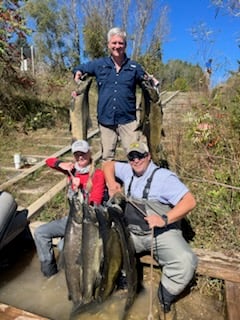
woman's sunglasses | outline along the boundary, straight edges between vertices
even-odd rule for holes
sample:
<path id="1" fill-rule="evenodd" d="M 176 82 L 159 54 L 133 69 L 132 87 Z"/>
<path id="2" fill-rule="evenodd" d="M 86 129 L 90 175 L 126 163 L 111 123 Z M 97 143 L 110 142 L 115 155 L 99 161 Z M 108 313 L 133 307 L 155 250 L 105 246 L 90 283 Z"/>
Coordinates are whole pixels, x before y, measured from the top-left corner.
<path id="1" fill-rule="evenodd" d="M 78 151 L 74 153 L 74 156 L 76 160 L 79 160 L 80 157 L 85 159 L 88 155 L 88 153 L 85 153 L 83 152 Z"/>
<path id="2" fill-rule="evenodd" d="M 146 158 L 146 157 L 148 154 L 147 152 L 143 153 L 138 152 L 136 151 L 132 151 L 134 152 L 130 152 L 127 156 L 127 157 L 129 161 L 135 161 L 133 160 L 138 159 L 140 160 Z"/>

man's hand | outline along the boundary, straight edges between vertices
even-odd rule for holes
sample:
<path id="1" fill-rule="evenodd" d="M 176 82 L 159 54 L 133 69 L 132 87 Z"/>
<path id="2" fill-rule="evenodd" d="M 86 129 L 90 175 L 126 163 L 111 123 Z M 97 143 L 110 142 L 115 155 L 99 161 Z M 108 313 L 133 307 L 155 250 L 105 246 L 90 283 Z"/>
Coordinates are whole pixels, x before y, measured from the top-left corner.
<path id="1" fill-rule="evenodd" d="M 72 98 L 76 98 L 77 96 L 77 92 L 75 91 L 74 90 L 71 94 L 71 95 Z"/>
<path id="2" fill-rule="evenodd" d="M 109 196 L 111 197 L 118 192 L 122 192 L 122 189 L 120 184 L 116 182 L 115 183 L 111 183 L 111 185 L 107 185 L 108 189 Z"/>
<path id="3" fill-rule="evenodd" d="M 74 76 L 74 80 L 77 84 L 78 83 L 82 76 L 82 75 L 81 71 L 76 71 L 75 75 Z"/>
<path id="4" fill-rule="evenodd" d="M 161 217 L 160 215 L 152 214 L 146 217 L 144 217 L 144 220 L 147 221 L 148 224 L 150 229 L 154 227 L 163 227 L 165 226 L 165 222 Z"/>

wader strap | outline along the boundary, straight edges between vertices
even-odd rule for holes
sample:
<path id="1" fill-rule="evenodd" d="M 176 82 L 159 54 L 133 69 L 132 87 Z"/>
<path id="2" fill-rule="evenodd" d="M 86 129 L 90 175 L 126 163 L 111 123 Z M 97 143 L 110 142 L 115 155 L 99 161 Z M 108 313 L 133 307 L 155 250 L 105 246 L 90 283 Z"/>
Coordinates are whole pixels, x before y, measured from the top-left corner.
<path id="1" fill-rule="evenodd" d="M 147 180 L 147 182 L 144 188 L 142 196 L 143 199 L 148 199 L 148 196 L 152 180 L 154 175 L 156 171 L 160 169 L 159 167 L 158 167 L 154 169 L 151 175 Z M 130 197 L 131 193 L 131 188 L 134 176 L 134 174 L 131 178 L 131 180 L 128 187 L 127 197 Z"/>
<path id="2" fill-rule="evenodd" d="M 127 198 L 129 198 L 131 194 L 131 186 L 133 181 L 134 175 L 132 175 L 131 180 L 129 184 L 127 194 Z"/>

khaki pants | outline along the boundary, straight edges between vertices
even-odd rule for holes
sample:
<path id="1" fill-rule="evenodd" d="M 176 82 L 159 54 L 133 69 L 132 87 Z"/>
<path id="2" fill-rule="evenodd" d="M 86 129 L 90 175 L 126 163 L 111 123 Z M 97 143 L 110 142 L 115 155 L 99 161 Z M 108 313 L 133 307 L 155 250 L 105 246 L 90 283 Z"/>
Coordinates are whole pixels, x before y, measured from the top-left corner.
<path id="1" fill-rule="evenodd" d="M 121 142 L 126 154 L 129 146 L 132 143 L 139 140 L 139 132 L 135 131 L 137 127 L 137 122 L 135 119 L 134 121 L 126 124 L 113 126 L 104 126 L 100 124 L 99 125 L 100 132 L 101 136 L 102 152 L 102 159 L 105 160 L 110 160 L 114 158 L 117 145 L 118 138 L 120 138 Z"/>

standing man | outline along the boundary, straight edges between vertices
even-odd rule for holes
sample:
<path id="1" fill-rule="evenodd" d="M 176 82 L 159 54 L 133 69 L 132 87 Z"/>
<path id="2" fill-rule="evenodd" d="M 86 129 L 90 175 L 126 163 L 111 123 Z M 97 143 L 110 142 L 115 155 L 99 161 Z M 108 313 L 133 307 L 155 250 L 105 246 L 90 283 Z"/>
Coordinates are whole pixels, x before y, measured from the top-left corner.
<path id="1" fill-rule="evenodd" d="M 126 40 L 126 32 L 118 28 L 112 28 L 108 33 L 107 37 L 110 56 L 93 60 L 93 61 L 78 66 L 73 69 L 74 79 L 77 83 L 85 73 L 96 77 L 98 89 L 98 94 L 97 117 L 101 136 L 102 152 L 102 156 L 103 160 L 108 160 L 114 158 L 118 137 L 120 137 L 122 144 L 126 152 L 131 143 L 138 140 L 138 134 L 136 130 L 137 126 L 136 115 L 136 85 L 141 83 L 144 77 L 148 76 L 141 66 L 127 57 L 125 52 L 127 43 Z"/>
<path id="2" fill-rule="evenodd" d="M 127 153 L 128 163 L 112 161 L 103 162 L 103 170 L 108 188 L 110 197 L 121 190 L 121 185 L 114 179 L 117 178 L 123 182 L 125 194 L 127 197 L 127 203 L 125 211 L 125 219 L 136 249 L 136 253 L 150 251 L 152 246 L 154 257 L 162 268 L 162 275 L 158 291 L 160 320 L 176 320 L 176 312 L 173 304 L 192 279 L 194 275 L 197 265 L 197 258 L 183 237 L 180 227 L 180 221 L 184 217 L 195 207 L 196 203 L 195 199 L 188 189 L 178 178 L 174 173 L 167 169 L 157 167 L 152 161 L 147 145 L 140 142 L 135 142 L 130 145 Z M 136 207 L 142 208 L 136 211 Z"/>

